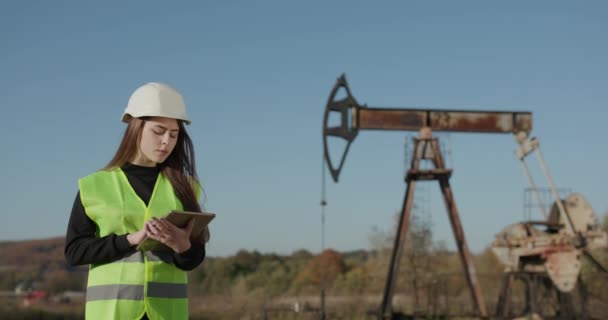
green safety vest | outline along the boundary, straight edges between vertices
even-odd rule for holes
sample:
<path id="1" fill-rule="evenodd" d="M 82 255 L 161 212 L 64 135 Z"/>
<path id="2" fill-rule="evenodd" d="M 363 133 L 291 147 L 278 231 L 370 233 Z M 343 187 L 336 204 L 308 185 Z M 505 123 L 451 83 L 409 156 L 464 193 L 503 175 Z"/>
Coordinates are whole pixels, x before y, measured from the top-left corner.
<path id="1" fill-rule="evenodd" d="M 135 253 L 115 262 L 90 265 L 88 278 L 86 298 L 86 319 L 139 319 L 146 313 L 150 319 L 188 319 L 187 273 L 172 264 L 172 252 L 135 251 Z M 130 185 L 124 172 L 119 168 L 109 170 L 99 171 L 79 180 L 80 197 L 87 216 L 95 222 L 97 227 L 96 236 L 102 237 L 112 234 L 122 235 L 140 230 L 146 221 L 153 217 L 163 217 L 171 210 L 183 210 L 182 204 L 175 194 L 169 180 L 161 173 L 158 177 L 151 197 L 147 206 Z"/>

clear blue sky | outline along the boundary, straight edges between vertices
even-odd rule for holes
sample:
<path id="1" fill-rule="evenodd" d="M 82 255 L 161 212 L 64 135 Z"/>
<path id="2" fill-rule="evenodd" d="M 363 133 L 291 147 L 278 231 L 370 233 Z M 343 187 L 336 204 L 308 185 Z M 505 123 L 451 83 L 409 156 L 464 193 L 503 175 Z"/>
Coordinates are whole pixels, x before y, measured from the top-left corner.
<path id="1" fill-rule="evenodd" d="M 130 93 L 143 82 L 162 81 L 177 87 L 185 97 L 193 123 L 188 129 L 195 143 L 199 173 L 207 193 L 206 209 L 219 215 L 213 223 L 209 255 L 230 255 L 241 249 L 286 253 L 302 248 L 316 252 L 320 249 L 321 123 L 327 97 L 337 77 L 345 71 L 356 99 L 371 106 L 492 110 L 526 110 L 534 112 L 534 134 L 538 139 L 557 184 L 584 193 L 599 216 L 608 210 L 606 121 L 608 113 L 608 5 L 602 1 L 364 1 L 203 1 L 197 2 L 141 1 L 83 2 L 77 1 L 1 1 L 0 6 L 0 75 L 2 162 L 0 241 L 63 236 L 77 188 L 77 179 L 104 166 L 113 155 L 125 126 L 119 120 Z M 362 132 L 353 145 L 338 185 L 328 181 L 327 246 L 342 250 L 369 248 L 368 237 L 373 227 L 392 232 L 393 215 L 400 208 L 405 188 L 403 181 L 403 145 L 407 132 Z M 522 220 L 523 189 L 528 183 L 513 153 L 516 146 L 512 135 L 451 134 L 453 188 L 469 244 L 475 252 L 483 249 L 504 226 Z M 455 246 L 437 186 L 431 185 L 432 219 L 436 238 Z M 530 166 L 539 172 L 535 158 L 531 158 Z"/>

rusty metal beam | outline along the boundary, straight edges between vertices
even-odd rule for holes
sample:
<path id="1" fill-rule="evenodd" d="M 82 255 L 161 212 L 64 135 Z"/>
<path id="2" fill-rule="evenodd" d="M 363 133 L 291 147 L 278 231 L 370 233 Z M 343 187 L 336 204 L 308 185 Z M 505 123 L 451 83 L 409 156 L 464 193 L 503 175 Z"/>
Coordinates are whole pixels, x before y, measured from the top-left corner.
<path id="1" fill-rule="evenodd" d="M 511 133 L 524 132 L 529 133 L 532 129 L 532 112 L 491 111 L 412 109 L 372 108 L 358 106 L 354 106 L 352 110 L 353 122 L 353 127 L 360 130 L 388 130 L 417 131 L 423 127 L 430 127 L 433 131 L 491 133 Z"/>
<path id="2" fill-rule="evenodd" d="M 343 74 L 338 79 L 331 92 L 326 105 L 323 122 L 323 134 L 324 156 L 333 180 L 337 182 L 347 154 L 352 143 L 360 130 L 386 130 L 417 131 L 423 128 L 428 128 L 436 132 L 503 133 L 511 133 L 528 137 L 532 129 L 532 113 L 524 111 L 492 111 L 470 110 L 454 110 L 369 107 L 359 104 L 350 91 L 346 78 Z M 346 146 L 337 166 L 333 163 L 329 155 L 328 138 L 340 138 L 346 142 Z M 346 96 L 343 97 L 337 93 L 345 91 Z M 330 118 L 340 122 L 330 124 Z"/>

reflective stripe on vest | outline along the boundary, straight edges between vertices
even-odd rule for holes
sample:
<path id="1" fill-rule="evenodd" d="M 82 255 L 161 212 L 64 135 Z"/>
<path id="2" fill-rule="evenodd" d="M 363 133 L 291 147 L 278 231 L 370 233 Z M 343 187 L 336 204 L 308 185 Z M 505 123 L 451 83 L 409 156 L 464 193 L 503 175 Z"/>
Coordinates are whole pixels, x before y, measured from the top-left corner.
<path id="1" fill-rule="evenodd" d="M 115 262 L 100 264 L 91 264 L 89 271 L 86 302 L 86 319 L 140 319 L 145 312 L 150 319 L 188 319 L 187 290 L 187 274 L 172 264 L 172 252 L 164 252 L 138 251 Z M 113 234 L 124 234 L 136 232 L 142 228 L 145 221 L 153 217 L 162 217 L 172 210 L 182 210 L 183 206 L 177 198 L 169 181 L 163 174 L 159 174 L 148 206 L 139 198 L 129 183 L 127 177 L 119 167 L 108 171 L 99 171 L 79 180 L 80 196 L 87 215 L 97 224 L 97 236 L 101 237 Z"/>
<path id="2" fill-rule="evenodd" d="M 119 284 L 117 285 L 101 285 L 88 287 L 87 290 L 86 301 L 107 300 L 119 299 L 122 300 L 144 300 L 144 285 L 131 285 Z M 156 282 L 148 282 L 148 297 L 165 298 L 187 298 L 187 285 L 185 284 L 162 283 Z"/>

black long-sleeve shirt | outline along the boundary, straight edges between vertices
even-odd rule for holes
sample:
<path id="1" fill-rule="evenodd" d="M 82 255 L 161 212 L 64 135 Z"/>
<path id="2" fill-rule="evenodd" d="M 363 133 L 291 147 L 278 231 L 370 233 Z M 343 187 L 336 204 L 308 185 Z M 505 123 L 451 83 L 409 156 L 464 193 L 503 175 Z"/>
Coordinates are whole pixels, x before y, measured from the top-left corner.
<path id="1" fill-rule="evenodd" d="M 136 248 L 130 246 L 127 239 L 127 234 L 121 235 L 112 234 L 102 237 L 96 237 L 96 224 L 86 214 L 78 191 L 72 210 L 68 225 L 64 251 L 67 262 L 71 265 L 79 265 L 97 263 L 106 263 L 118 260 L 135 252 Z M 131 164 L 125 164 L 121 168 L 126 175 L 130 184 L 137 194 L 147 205 L 150 199 L 158 176 L 160 171 L 158 167 L 144 167 Z M 205 255 L 205 247 L 203 243 L 191 243 L 191 248 L 183 253 L 173 253 L 173 263 L 182 270 L 192 270 L 203 262 Z"/>

